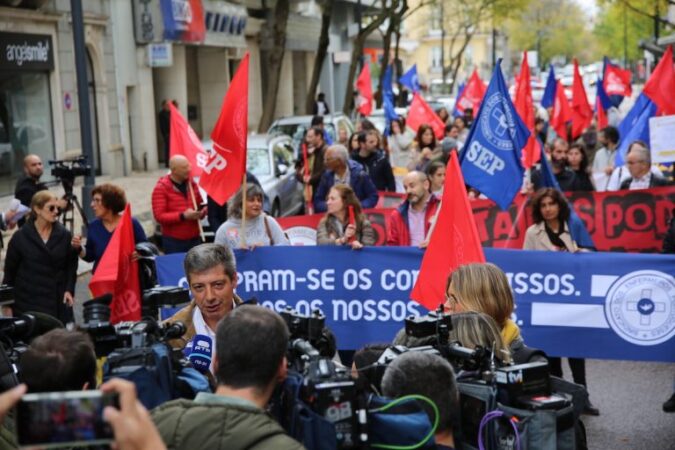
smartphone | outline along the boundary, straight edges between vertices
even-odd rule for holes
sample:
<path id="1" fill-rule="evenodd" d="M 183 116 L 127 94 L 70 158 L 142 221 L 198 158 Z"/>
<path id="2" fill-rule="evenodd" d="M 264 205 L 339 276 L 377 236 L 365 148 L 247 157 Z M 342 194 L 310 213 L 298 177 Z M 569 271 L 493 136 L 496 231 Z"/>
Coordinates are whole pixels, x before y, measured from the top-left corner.
<path id="1" fill-rule="evenodd" d="M 56 448 L 86 446 L 110 443 L 114 440 L 112 430 L 108 423 L 103 420 L 103 409 L 107 406 L 119 407 L 118 394 L 93 390 L 91 391 L 80 391 L 25 394 L 18 404 L 16 418 L 18 443 L 21 448 L 30 447 Z"/>

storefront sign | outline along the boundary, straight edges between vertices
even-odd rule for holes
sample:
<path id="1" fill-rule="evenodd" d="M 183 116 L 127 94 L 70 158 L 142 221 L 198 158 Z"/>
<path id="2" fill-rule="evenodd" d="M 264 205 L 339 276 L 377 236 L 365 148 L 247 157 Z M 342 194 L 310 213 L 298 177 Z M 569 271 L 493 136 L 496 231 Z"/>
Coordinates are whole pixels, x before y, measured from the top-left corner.
<path id="1" fill-rule="evenodd" d="M 148 59 L 148 65 L 151 67 L 169 67 L 173 65 L 172 48 L 172 43 L 152 43 L 147 45 Z"/>
<path id="2" fill-rule="evenodd" d="M 132 0 L 134 23 L 134 30 L 136 42 L 142 44 L 159 41 L 162 37 L 162 19 L 158 0 Z"/>
<path id="3" fill-rule="evenodd" d="M 50 35 L 43 35 L 16 33 L 0 33 L 0 70 L 43 71 L 49 71 L 54 69 L 54 61 L 52 39 Z"/>
<path id="4" fill-rule="evenodd" d="M 201 0 L 161 0 L 160 5 L 162 13 L 164 28 L 164 38 L 168 40 L 184 42 L 203 42 L 205 38 L 205 26 L 203 6 Z"/>
<path id="5" fill-rule="evenodd" d="M 242 48 L 246 46 L 244 35 L 247 22 L 247 13 L 246 8 L 225 2 L 209 0 L 202 0 L 205 16 L 206 38 L 204 44 L 206 45 L 232 47 L 240 47 Z"/>

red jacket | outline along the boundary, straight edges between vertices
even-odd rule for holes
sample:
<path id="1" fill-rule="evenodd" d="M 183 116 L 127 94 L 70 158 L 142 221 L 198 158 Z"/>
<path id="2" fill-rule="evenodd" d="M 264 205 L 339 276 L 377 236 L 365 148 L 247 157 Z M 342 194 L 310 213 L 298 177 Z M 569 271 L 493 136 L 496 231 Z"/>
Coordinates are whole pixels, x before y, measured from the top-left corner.
<path id="1" fill-rule="evenodd" d="M 389 219 L 388 230 L 387 245 L 392 246 L 411 246 L 410 232 L 408 224 L 408 216 L 409 202 L 405 200 L 398 208 L 391 212 Z M 432 220 L 440 203 L 438 199 L 432 194 L 428 202 L 425 214 L 425 235 L 428 234 Z"/>
<path id="2" fill-rule="evenodd" d="M 160 224 L 162 231 L 162 235 L 181 240 L 187 240 L 199 237 L 199 227 L 197 220 L 182 220 L 181 215 L 187 208 L 195 209 L 188 189 L 187 195 L 183 195 L 174 185 L 168 174 L 159 179 L 152 193 L 152 205 L 153 215 L 156 221 Z M 194 181 L 190 179 L 197 204 L 197 210 L 201 209 L 203 201 L 199 189 Z"/>

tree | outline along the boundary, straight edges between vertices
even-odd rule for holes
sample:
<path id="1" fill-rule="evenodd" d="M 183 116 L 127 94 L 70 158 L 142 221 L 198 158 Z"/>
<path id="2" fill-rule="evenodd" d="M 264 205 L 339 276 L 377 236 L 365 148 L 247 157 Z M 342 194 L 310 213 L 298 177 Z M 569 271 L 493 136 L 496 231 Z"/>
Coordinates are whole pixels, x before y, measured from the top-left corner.
<path id="1" fill-rule="evenodd" d="M 314 100 L 321 73 L 322 68 L 326 57 L 329 44 L 329 32 L 332 13 L 333 9 L 334 1 L 328 0 L 323 5 L 322 12 L 320 37 L 310 82 L 308 90 L 305 108 L 307 114 L 312 114 L 314 105 Z M 331 105 L 332 109 L 336 105 Z M 331 65 L 330 70 L 333 70 Z"/>
<path id="2" fill-rule="evenodd" d="M 537 50 L 539 54 L 539 66 L 544 67 L 553 57 L 561 56 L 569 60 L 575 56 L 582 62 L 589 62 L 598 58 L 596 39 L 592 36 L 589 24 L 590 20 L 575 0 L 540 0 L 530 2 L 522 12 L 508 20 L 506 26 L 512 48 L 518 52 L 526 50 Z"/>
<path id="3" fill-rule="evenodd" d="M 272 122 L 274 117 L 281 74 L 281 68 L 285 52 L 286 36 L 286 31 L 290 8 L 290 0 L 277 0 L 271 19 L 272 25 L 272 40 L 273 44 L 272 48 L 268 53 L 264 63 L 267 69 L 267 86 L 268 90 L 263 100 L 263 111 L 260 123 L 258 129 L 259 132 L 264 132 L 268 129 Z"/>
<path id="4" fill-rule="evenodd" d="M 383 37 L 383 55 L 379 77 L 378 89 L 375 94 L 375 98 L 377 102 L 378 106 L 382 107 L 383 99 L 382 95 L 383 87 L 383 81 L 386 70 L 391 61 L 390 55 L 392 35 L 398 30 L 400 30 L 401 21 L 408 10 L 408 4 L 407 0 L 401 0 L 398 10 L 392 13 L 391 17 L 389 17 L 389 23 Z"/>
<path id="5" fill-rule="evenodd" d="M 601 53 L 615 59 L 627 59 L 632 61 L 642 58 L 642 51 L 639 47 L 640 41 L 658 35 L 662 36 L 674 29 L 675 25 L 663 17 L 669 4 L 675 4 L 673 0 L 606 0 L 601 2 L 596 24 L 593 33 L 598 42 Z"/>
<path id="6" fill-rule="evenodd" d="M 354 40 L 350 66 L 348 75 L 344 101 L 343 112 L 348 115 L 351 113 L 351 108 L 352 98 L 354 94 L 354 82 L 356 74 L 358 68 L 358 64 L 362 57 L 365 42 L 368 36 L 382 25 L 386 19 L 396 12 L 402 0 L 381 0 L 379 8 L 372 16 L 370 21 L 366 27 L 360 30 Z"/>

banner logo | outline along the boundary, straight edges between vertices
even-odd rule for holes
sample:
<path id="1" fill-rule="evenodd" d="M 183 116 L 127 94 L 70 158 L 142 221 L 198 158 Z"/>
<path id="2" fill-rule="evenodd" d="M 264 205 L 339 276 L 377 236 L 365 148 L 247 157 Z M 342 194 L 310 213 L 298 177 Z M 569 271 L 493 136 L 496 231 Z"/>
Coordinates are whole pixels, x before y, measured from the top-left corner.
<path id="1" fill-rule="evenodd" d="M 509 151 L 513 151 L 513 141 L 515 130 L 515 126 L 514 119 L 508 106 L 504 104 L 504 100 L 501 93 L 496 92 L 487 99 L 484 104 L 485 112 L 481 117 L 481 129 L 485 138 L 493 145 L 500 150 Z"/>
<path id="2" fill-rule="evenodd" d="M 663 272 L 651 270 L 643 270 L 629 273 L 620 278 L 612 284 L 606 297 L 605 306 L 605 315 L 610 326 L 620 337 L 629 342 L 637 345 L 648 346 L 656 345 L 667 341 L 675 335 L 675 278 Z"/>

